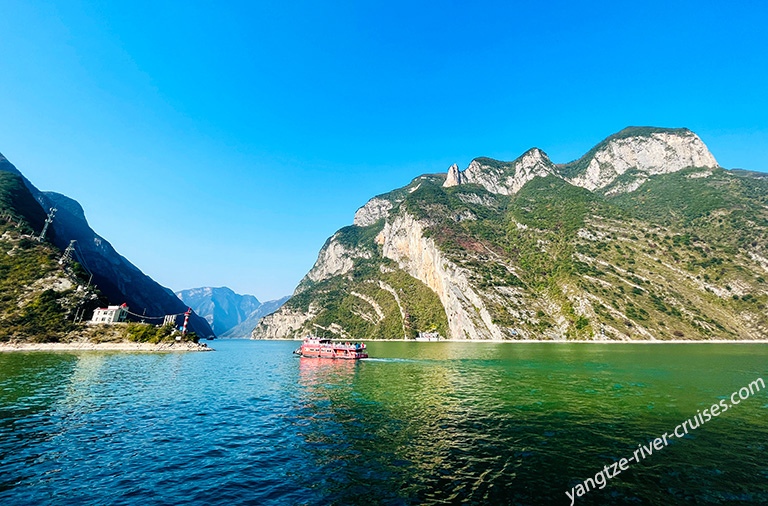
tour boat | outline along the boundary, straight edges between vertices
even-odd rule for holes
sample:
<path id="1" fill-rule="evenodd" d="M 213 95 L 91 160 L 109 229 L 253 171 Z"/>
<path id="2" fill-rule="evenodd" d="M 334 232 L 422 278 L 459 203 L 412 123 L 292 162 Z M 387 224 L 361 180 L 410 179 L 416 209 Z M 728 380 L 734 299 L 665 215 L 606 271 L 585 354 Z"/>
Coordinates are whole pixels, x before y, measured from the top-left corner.
<path id="1" fill-rule="evenodd" d="M 293 352 L 301 357 L 316 358 L 355 359 L 368 358 L 365 343 L 335 342 L 330 339 L 313 336 L 307 336 L 300 347 Z"/>

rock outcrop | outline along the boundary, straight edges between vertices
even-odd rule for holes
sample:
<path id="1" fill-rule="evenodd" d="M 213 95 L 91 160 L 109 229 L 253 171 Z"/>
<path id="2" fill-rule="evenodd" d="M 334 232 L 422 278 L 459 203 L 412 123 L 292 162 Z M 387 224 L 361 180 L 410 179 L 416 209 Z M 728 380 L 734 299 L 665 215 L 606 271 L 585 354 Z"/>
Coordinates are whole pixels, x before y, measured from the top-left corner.
<path id="1" fill-rule="evenodd" d="M 307 275 L 302 284 L 309 282 L 318 282 L 327 279 L 331 277 L 345 274 L 353 269 L 355 259 L 362 258 L 371 258 L 372 252 L 362 248 L 351 248 L 344 245 L 339 239 L 339 235 L 337 232 L 322 248 L 314 265 Z"/>
<path id="2" fill-rule="evenodd" d="M 356 212 L 353 226 L 342 229 L 325 244 L 315 264 L 284 308 L 263 319 L 253 333 L 254 338 L 298 337 L 318 324 L 340 335 L 361 338 L 396 338 L 439 329 L 442 336 L 457 339 L 527 339 L 652 340 L 656 339 L 765 338 L 768 334 L 768 316 L 759 312 L 768 302 L 764 267 L 757 259 L 768 258 L 763 236 L 768 236 L 768 180 L 721 169 L 700 138 L 686 129 L 628 128 L 604 140 L 577 161 L 555 166 L 541 149 L 533 148 L 511 163 L 478 157 L 462 172 L 454 163 L 444 177 L 421 175 L 407 186 L 374 198 Z M 439 308 L 424 309 L 435 299 Z M 739 251 L 727 257 L 714 252 Z"/>
<path id="3" fill-rule="evenodd" d="M 356 226 L 363 227 L 371 225 L 382 219 L 389 217 L 389 211 L 393 208 L 393 203 L 389 200 L 383 198 L 375 197 L 370 200 L 355 213 L 353 223 Z"/>
<path id="4" fill-rule="evenodd" d="M 585 157 L 574 163 L 580 166 L 578 173 L 571 177 L 567 178 L 570 183 L 593 191 L 607 187 L 628 171 L 633 170 L 637 173 L 636 179 L 640 184 L 626 186 L 623 191 L 634 191 L 649 176 L 676 172 L 691 167 L 712 169 L 718 167 L 716 160 L 698 136 L 687 130 L 666 131 L 655 129 L 632 135 L 633 129 L 627 129 L 625 137 L 621 132 Z"/>
<path id="5" fill-rule="evenodd" d="M 513 195 L 534 178 L 553 174 L 563 178 L 572 184 L 593 191 L 616 185 L 609 189 L 610 193 L 624 193 L 636 190 L 651 176 L 676 172 L 689 167 L 712 169 L 718 167 L 716 160 L 698 136 L 686 129 L 671 130 L 641 127 L 630 127 L 605 140 L 579 160 L 556 167 L 544 152 L 535 147 L 513 162 L 501 162 L 486 158 L 479 158 L 472 161 L 463 172 L 455 164 L 449 168 L 444 185 L 445 188 L 471 183 L 478 184 L 493 194 Z M 619 181 L 620 177 L 629 172 L 634 174 L 625 181 Z"/>
<path id="6" fill-rule="evenodd" d="M 554 172 L 554 166 L 545 153 L 537 148 L 533 148 L 513 162 L 500 162 L 487 158 L 477 158 L 470 163 L 466 170 L 460 172 L 455 164 L 449 168 L 444 187 L 450 187 L 462 184 L 478 184 L 490 192 L 503 195 L 511 195 L 517 192 L 529 181 L 536 177 L 543 177 Z"/>
<path id="7" fill-rule="evenodd" d="M 451 187 L 460 185 L 462 182 L 462 173 L 459 169 L 457 164 L 454 164 L 449 167 L 446 179 L 443 185 L 445 187 Z"/>
<path id="8" fill-rule="evenodd" d="M 450 336 L 457 338 L 476 339 L 502 339 L 502 334 L 493 322 L 481 298 L 475 290 L 469 279 L 471 274 L 466 268 L 462 268 L 449 260 L 439 249 L 433 240 L 425 236 L 423 225 L 408 213 L 402 213 L 386 224 L 376 240 L 382 247 L 382 255 L 393 260 L 410 275 L 424 283 L 438 295 L 448 317 Z"/>
<path id="9" fill-rule="evenodd" d="M 292 309 L 282 309 L 275 313 L 266 316 L 261 319 L 258 324 L 253 330 L 251 334 L 251 339 L 274 339 L 297 338 L 303 337 L 300 332 L 307 322 L 311 320 L 316 313 L 312 310 L 306 312 Z"/>

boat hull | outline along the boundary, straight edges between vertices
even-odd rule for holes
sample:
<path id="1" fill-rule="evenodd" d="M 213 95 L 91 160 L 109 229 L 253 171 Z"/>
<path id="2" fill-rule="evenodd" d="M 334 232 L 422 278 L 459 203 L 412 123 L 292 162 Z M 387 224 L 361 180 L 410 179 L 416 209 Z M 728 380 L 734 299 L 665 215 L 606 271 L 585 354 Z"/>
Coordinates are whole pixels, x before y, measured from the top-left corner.
<path id="1" fill-rule="evenodd" d="M 305 358 L 324 358 L 348 360 L 354 360 L 368 358 L 366 347 L 364 343 L 334 343 L 329 340 L 311 339 L 305 339 L 300 348 L 293 353 Z"/>

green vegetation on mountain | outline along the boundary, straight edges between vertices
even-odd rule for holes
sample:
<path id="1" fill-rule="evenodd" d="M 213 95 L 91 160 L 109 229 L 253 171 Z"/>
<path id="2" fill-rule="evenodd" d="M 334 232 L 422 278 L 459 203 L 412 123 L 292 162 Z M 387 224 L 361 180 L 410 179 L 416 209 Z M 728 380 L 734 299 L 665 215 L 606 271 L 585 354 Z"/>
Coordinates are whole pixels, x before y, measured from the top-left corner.
<path id="1" fill-rule="evenodd" d="M 304 331 L 313 332 L 312 324 L 332 330 L 342 328 L 350 336 L 356 339 L 372 339 L 413 338 L 420 332 L 437 332 L 447 335 L 447 320 L 442 305 L 434 292 L 421 282 L 404 272 L 390 261 L 357 259 L 352 276 L 337 276 L 311 285 L 309 289 L 297 294 L 288 301 L 287 306 L 292 309 L 309 312 L 311 306 L 321 308 Z M 370 227 L 354 227 L 362 229 L 362 236 L 366 236 L 366 229 L 376 229 L 374 225 Z"/>
<path id="2" fill-rule="evenodd" d="M 0 218 L 0 342 L 63 342 L 84 337 L 94 342 L 127 341 L 156 343 L 174 341 L 178 333 L 173 326 L 157 327 L 153 325 L 137 323 L 108 326 L 88 326 L 83 323 L 74 323 L 76 312 L 87 313 L 104 302 L 93 288 L 83 289 L 88 280 L 88 274 L 74 261 L 66 269 L 57 262 L 63 253 L 47 242 L 39 242 L 27 234 L 21 234 L 15 222 Z M 197 342 L 198 337 L 190 331 L 183 340 Z"/>
<path id="3" fill-rule="evenodd" d="M 46 215 L 42 208 L 34 198 L 25 185 L 21 177 L 17 174 L 0 170 L 0 213 L 3 217 L 3 222 L 15 224 L 18 231 L 29 234 L 35 231 L 39 232 L 42 228 Z"/>
<path id="4" fill-rule="evenodd" d="M 0 209 L 0 214 L 5 213 L 21 219 L 29 227 L 19 230 L 27 235 L 33 232 L 40 234 L 49 208 L 58 209 L 55 218 L 46 232 L 46 240 L 61 250 L 67 248 L 71 240 L 77 240 L 77 259 L 85 265 L 93 276 L 91 280 L 110 304 L 127 303 L 130 307 L 145 308 L 147 314 L 159 315 L 183 312 L 187 306 L 170 291 L 153 280 L 116 251 L 106 239 L 95 232 L 89 225 L 82 207 L 77 201 L 59 193 L 39 190 L 28 180 L 0 153 Z M 214 335 L 206 320 L 193 313 L 189 322 L 190 328 L 205 336 Z M 15 200 L 12 207 L 8 203 L 11 199 Z"/>
<path id="5" fill-rule="evenodd" d="M 768 247 L 768 179 L 738 177 L 719 168 L 708 177 L 691 177 L 695 169 L 654 177 L 637 191 L 610 198 L 578 188 L 552 176 L 531 181 L 515 197 L 493 196 L 504 205 L 494 218 L 475 212 L 478 219 L 455 224 L 443 219 L 430 229 L 441 248 L 455 261 L 472 269 L 479 287 L 510 285 L 506 277 L 489 275 L 488 257 L 467 252 L 493 251 L 498 255 L 491 265 L 506 265 L 516 273 L 529 296 L 527 305 L 537 307 L 540 296 L 560 306 L 558 312 L 539 308 L 535 318 L 521 319 L 511 316 L 508 305 L 488 304 L 496 322 L 526 328 L 534 335 L 554 323 L 550 313 L 563 315 L 569 320 L 566 335 L 573 338 L 588 337 L 610 327 L 629 338 L 653 337 L 659 339 L 709 337 L 728 338 L 765 337 L 767 296 L 764 272 L 754 258 L 765 258 Z M 445 197 L 423 202 L 423 210 L 438 200 L 445 204 L 452 200 Z M 589 315 L 577 315 L 574 300 L 579 301 Z M 472 206 L 464 204 L 465 210 L 478 211 Z M 640 326 L 648 334 L 637 334 Z"/>
<path id="6" fill-rule="evenodd" d="M 311 325 L 333 326 L 357 338 L 394 338 L 434 329 L 444 336 L 474 338 L 450 334 L 449 304 L 460 304 L 477 325 L 494 326 L 502 339 L 752 339 L 768 337 L 768 177 L 758 173 L 692 167 L 651 175 L 630 169 L 594 193 L 565 181 L 585 168 L 596 153 L 614 140 L 665 133 L 693 136 L 687 129 L 630 128 L 609 137 L 576 162 L 556 167 L 551 175 L 531 179 L 515 195 L 494 194 L 474 183 L 443 188 L 444 178 L 418 178 L 406 187 L 378 197 L 393 203 L 388 218 L 368 227 L 345 227 L 333 238 L 354 258 L 354 267 L 315 283 L 304 283 L 285 308 L 308 316 L 303 328 L 311 330 Z M 419 275 L 443 276 L 442 283 L 432 283 L 432 289 L 406 272 L 408 268 L 382 253 L 383 236 L 397 216 L 411 215 L 423 228 L 423 235 L 410 238 L 426 248 L 432 241 L 448 266 L 446 272 Z M 408 315 L 405 327 L 394 297 L 380 286 L 383 282 L 395 288 Z M 511 164 L 483 158 L 475 161 L 506 174 Z M 640 181 L 632 192 L 622 188 L 624 182 Z M 382 310 L 383 318 L 376 316 L 371 300 Z M 456 328 L 468 328 L 461 321 Z"/>
<path id="7" fill-rule="evenodd" d="M 66 269 L 57 263 L 63 252 L 46 242 L 39 242 L 35 239 L 39 231 L 32 228 L 31 223 L 40 223 L 44 220 L 45 214 L 25 186 L 20 176 L 7 172 L 0 172 L 0 341 L 15 340 L 58 341 L 78 327 L 73 323 L 75 311 L 86 305 L 97 303 L 92 291 L 77 290 L 78 283 L 85 285 L 88 277 L 78 264 L 72 263 Z"/>
<path id="8" fill-rule="evenodd" d="M 61 253 L 49 245 L 40 243 L 28 237 L 19 237 L 15 227 L 2 220 L 0 224 L 0 292 L 0 341 L 12 338 L 26 338 L 38 340 L 57 340 L 74 328 L 72 321 L 75 290 L 71 287 L 63 290 L 56 290 L 52 288 L 64 274 L 57 262 Z"/>
<path id="9" fill-rule="evenodd" d="M 129 323 L 123 326 L 119 326 L 119 334 L 130 341 L 143 343 L 144 342 L 155 344 L 162 342 L 174 342 L 179 334 L 179 331 L 172 325 L 157 326 L 144 323 Z M 194 332 L 189 332 L 183 337 L 182 341 L 198 342 L 199 338 Z"/>

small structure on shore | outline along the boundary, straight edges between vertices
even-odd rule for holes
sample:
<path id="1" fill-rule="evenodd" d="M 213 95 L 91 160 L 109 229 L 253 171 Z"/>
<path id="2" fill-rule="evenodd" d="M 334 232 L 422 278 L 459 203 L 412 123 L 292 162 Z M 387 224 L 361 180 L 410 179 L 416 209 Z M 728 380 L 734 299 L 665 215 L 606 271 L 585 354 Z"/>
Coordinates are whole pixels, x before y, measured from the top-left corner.
<path id="1" fill-rule="evenodd" d="M 417 337 L 414 339 L 417 341 L 439 341 L 441 337 L 438 332 L 419 332 Z"/>
<path id="2" fill-rule="evenodd" d="M 88 322 L 91 324 L 108 324 L 121 323 L 126 321 L 128 314 L 128 305 L 124 303 L 121 305 L 109 306 L 106 308 L 99 308 L 95 309 L 92 319 Z"/>

